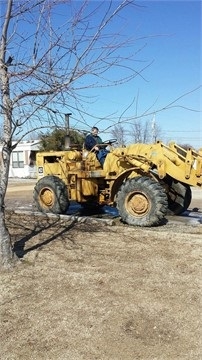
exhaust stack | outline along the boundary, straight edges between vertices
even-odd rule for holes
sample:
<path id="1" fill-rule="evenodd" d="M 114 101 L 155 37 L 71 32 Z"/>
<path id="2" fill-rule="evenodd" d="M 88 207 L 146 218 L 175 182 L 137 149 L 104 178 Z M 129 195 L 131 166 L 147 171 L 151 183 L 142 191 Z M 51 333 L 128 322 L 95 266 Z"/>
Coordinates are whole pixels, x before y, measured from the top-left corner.
<path id="1" fill-rule="evenodd" d="M 69 118 L 72 114 L 73 113 L 68 113 L 66 114 L 65 115 L 65 128 L 66 132 L 65 139 L 65 150 L 69 150 L 70 148 L 70 135 L 69 122 Z"/>

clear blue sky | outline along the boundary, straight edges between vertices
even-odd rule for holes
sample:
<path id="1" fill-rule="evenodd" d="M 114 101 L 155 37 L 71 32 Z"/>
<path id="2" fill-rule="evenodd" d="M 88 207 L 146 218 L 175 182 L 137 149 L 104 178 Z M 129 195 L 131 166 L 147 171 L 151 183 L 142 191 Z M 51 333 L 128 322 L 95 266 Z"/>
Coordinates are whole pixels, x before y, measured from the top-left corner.
<path id="1" fill-rule="evenodd" d="M 147 64 L 152 63 L 142 74 L 144 78 L 136 77 L 132 82 L 111 88 L 88 91 L 88 95 L 92 93 L 97 96 L 97 101 L 89 105 L 89 113 L 102 117 L 114 113 L 114 118 L 118 118 L 131 103 L 135 97 L 138 101 L 124 113 L 124 117 L 133 117 L 137 111 L 138 115 L 148 109 L 156 115 L 156 121 L 162 131 L 162 140 L 167 142 L 173 140 L 181 144 L 189 144 L 197 148 L 202 147 L 202 132 L 201 99 L 202 91 L 192 91 L 202 85 L 201 71 L 201 2 L 197 0 L 193 1 L 142 1 L 136 2 L 142 6 L 132 12 L 126 8 L 123 15 L 127 21 L 127 27 L 121 30 L 127 35 L 137 38 L 134 46 L 126 51 L 138 52 L 143 47 L 137 56 L 137 69 L 141 67 L 143 63 Z M 110 137 L 106 130 L 111 123 L 107 121 L 98 122 L 101 132 L 103 139 Z M 180 97 L 187 94 L 174 103 L 171 109 L 158 112 L 158 110 L 165 107 Z M 97 123 L 90 117 L 87 122 L 92 126 Z M 113 23 L 113 29 L 118 30 L 119 25 L 118 21 Z M 144 119 L 152 120 L 153 114 Z M 126 127 L 130 133 L 130 125 L 125 124 Z M 76 114 L 72 117 L 79 118 Z"/>
<path id="2" fill-rule="evenodd" d="M 168 1 L 139 1 L 139 4 L 143 6 L 132 13 L 126 10 L 125 15 L 128 23 L 127 32 L 137 38 L 145 36 L 145 39 L 137 40 L 134 50 L 135 52 L 145 44 L 146 45 L 136 58 L 146 63 L 154 61 L 143 73 L 145 80 L 139 77 L 135 79 L 130 83 L 124 85 L 97 91 L 98 97 L 98 101 L 94 104 L 89 106 L 89 110 L 93 111 L 100 116 L 110 113 L 117 113 L 118 116 L 126 109 L 133 99 L 138 94 L 137 112 L 140 113 L 151 107 L 151 111 L 157 111 L 183 95 L 197 88 L 202 84 L 201 71 L 201 43 L 202 39 L 201 32 L 201 2 L 197 0 L 193 1 Z M 197 148 L 202 147 L 202 130 L 201 99 L 202 92 L 198 90 L 188 94 L 177 101 L 174 105 L 180 105 L 171 109 L 156 113 L 156 121 L 162 130 L 163 141 L 173 140 L 182 144 L 190 144 Z M 134 112 L 134 107 L 129 109 L 123 116 L 133 116 Z M 100 128 L 104 130 L 107 124 L 101 123 Z M 196 112 L 187 110 L 186 108 L 196 110 Z M 152 120 L 152 116 L 146 118 Z M 107 137 L 104 133 L 103 137 Z"/>

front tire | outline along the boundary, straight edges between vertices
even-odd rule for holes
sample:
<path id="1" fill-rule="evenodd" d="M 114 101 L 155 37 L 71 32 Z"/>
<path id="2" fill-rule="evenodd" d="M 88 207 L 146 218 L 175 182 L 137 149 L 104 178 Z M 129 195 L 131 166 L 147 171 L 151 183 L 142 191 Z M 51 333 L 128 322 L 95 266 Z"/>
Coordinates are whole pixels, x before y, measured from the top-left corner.
<path id="1" fill-rule="evenodd" d="M 162 220 L 167 212 L 167 196 L 164 189 L 159 183 L 154 180 L 147 177 L 139 177 L 137 178 L 129 179 L 122 185 L 118 193 L 117 198 L 117 206 L 121 217 L 123 221 L 130 225 L 137 226 L 146 227 L 150 226 L 159 225 Z"/>
<path id="2" fill-rule="evenodd" d="M 69 206 L 69 202 L 68 197 L 67 188 L 65 184 L 62 180 L 55 176 L 46 176 L 40 179 L 37 183 L 34 189 L 34 200 L 36 204 L 39 211 L 46 212 L 50 212 L 56 214 L 64 214 L 67 210 Z"/>

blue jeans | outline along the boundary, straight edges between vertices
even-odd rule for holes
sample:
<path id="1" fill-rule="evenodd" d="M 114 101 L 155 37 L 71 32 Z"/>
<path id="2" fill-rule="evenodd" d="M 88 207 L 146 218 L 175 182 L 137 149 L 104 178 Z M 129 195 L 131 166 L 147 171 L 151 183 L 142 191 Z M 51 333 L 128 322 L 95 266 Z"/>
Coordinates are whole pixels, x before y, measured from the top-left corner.
<path id="1" fill-rule="evenodd" d="M 103 166 L 104 162 L 106 157 L 109 152 L 108 150 L 104 149 L 100 149 L 96 154 L 97 158 L 102 166 Z"/>

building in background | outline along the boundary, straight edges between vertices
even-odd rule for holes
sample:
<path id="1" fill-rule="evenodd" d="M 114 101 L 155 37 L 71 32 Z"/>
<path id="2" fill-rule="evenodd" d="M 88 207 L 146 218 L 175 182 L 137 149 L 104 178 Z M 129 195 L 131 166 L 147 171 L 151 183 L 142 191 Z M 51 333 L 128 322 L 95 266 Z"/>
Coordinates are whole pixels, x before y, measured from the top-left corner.
<path id="1" fill-rule="evenodd" d="M 36 154 L 39 150 L 39 148 L 40 140 L 33 140 L 31 141 L 24 141 L 20 142 L 12 152 L 11 155 L 9 173 L 9 177 L 18 178 L 35 178 L 37 177 L 36 166 Z M 2 160 L 2 146 L 0 143 L 0 164 Z M 12 143 L 15 144 L 15 142 Z"/>

